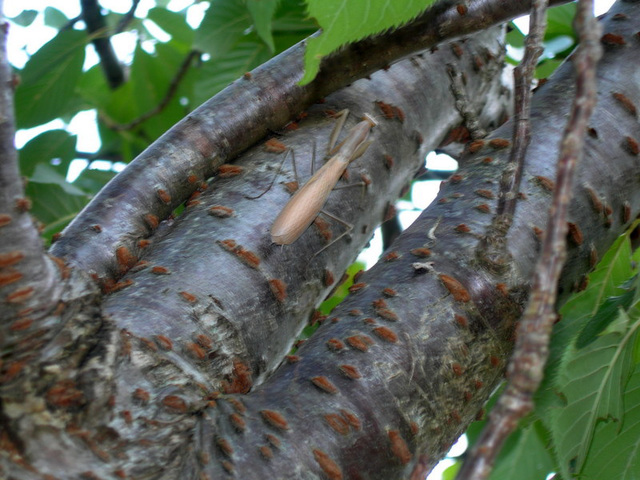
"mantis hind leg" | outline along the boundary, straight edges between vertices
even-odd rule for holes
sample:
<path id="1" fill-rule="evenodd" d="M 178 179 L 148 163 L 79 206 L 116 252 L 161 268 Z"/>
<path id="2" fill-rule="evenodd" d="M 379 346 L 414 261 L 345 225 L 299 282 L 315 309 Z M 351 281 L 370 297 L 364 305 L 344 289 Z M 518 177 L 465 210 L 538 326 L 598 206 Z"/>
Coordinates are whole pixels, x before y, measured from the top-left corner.
<path id="1" fill-rule="evenodd" d="M 295 168 L 295 155 L 292 149 L 288 148 L 285 152 L 282 160 L 279 166 L 278 170 L 274 176 L 271 182 L 265 190 L 256 196 L 244 195 L 244 197 L 251 200 L 260 198 L 272 188 L 277 178 L 281 172 L 285 161 L 290 152 L 291 153 L 294 167 L 293 167 L 295 175 L 297 180 L 297 174 Z"/>
<path id="2" fill-rule="evenodd" d="M 332 240 L 326 245 L 314 254 L 312 258 L 318 255 L 322 252 L 327 249 L 342 238 L 348 235 L 353 229 L 353 225 L 328 212 L 324 210 L 321 210 L 320 213 L 332 219 L 346 227 L 346 230 L 339 235 L 339 236 Z"/>

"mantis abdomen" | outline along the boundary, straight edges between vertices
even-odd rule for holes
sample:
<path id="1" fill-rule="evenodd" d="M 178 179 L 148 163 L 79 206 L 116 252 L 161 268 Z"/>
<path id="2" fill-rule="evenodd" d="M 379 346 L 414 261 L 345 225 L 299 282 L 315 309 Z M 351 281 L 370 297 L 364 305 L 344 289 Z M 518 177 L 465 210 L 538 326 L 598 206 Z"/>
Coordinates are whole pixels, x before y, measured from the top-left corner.
<path id="1" fill-rule="evenodd" d="M 278 216 L 272 225 L 271 232 L 272 242 L 281 245 L 288 245 L 298 239 L 314 220 L 326 202 L 331 191 L 349 164 L 336 155 L 320 169 L 312 177 L 302 188 L 297 191 Z"/>

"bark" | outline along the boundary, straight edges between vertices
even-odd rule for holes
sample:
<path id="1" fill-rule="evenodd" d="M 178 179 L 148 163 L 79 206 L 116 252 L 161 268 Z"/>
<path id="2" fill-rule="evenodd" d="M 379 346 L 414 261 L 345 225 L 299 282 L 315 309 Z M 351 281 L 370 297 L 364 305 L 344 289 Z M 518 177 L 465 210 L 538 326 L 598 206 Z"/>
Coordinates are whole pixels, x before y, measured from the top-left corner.
<path id="1" fill-rule="evenodd" d="M 13 365 L 19 365 L 33 358 L 36 351 L 52 338 L 51 332 L 39 332 L 38 336 L 26 330 L 56 308 L 56 299 L 60 296 L 62 289 L 59 283 L 61 273 L 54 262 L 45 255 L 41 238 L 32 218 L 28 213 L 32 203 L 25 197 L 22 179 L 19 172 L 14 142 L 15 124 L 14 120 L 13 87 L 15 79 L 6 57 L 6 38 L 9 25 L 2 16 L 0 23 L 0 119 L 0 306 L 1 316 L 0 337 L 2 345 L 2 357 L 0 361 L 5 372 Z"/>
<path id="2" fill-rule="evenodd" d="M 324 103 L 313 106 L 295 131 L 272 137 L 235 162 L 232 169 L 211 181 L 206 190 L 189 202 L 186 211 L 173 222 L 168 222 L 152 237 L 139 265 L 121 279 L 120 285 L 132 284 L 105 299 L 105 312 L 132 335 L 151 339 L 161 335 L 173 339 L 175 349 L 190 353 L 194 330 L 213 336 L 214 349 L 198 369 L 201 381 L 217 390 L 224 375 L 232 375 L 234 362 L 247 366 L 258 382 L 279 363 L 317 304 L 332 289 L 388 212 L 390 199 L 396 199 L 423 162 L 424 152 L 433 149 L 460 120 L 443 65 L 454 62 L 467 73 L 467 90 L 478 100 L 471 106 L 478 112 L 487 109 L 483 117 L 486 125 L 506 115 L 502 109 L 509 101 L 501 84 L 502 57 L 499 30 L 494 29 L 455 47 L 464 53 L 460 60 L 449 46 L 397 64 L 327 98 Z M 324 152 L 335 121 L 330 115 L 345 108 L 351 109 L 350 125 L 367 112 L 380 119 L 372 134 L 374 142 L 349 170 L 349 181 L 333 193 L 325 209 L 354 226 L 351 235 L 317 254 L 329 242 L 328 236 L 335 238 L 346 228 L 333 220 L 320 218 L 297 243 L 282 247 L 273 244 L 268 232 L 275 218 L 291 196 L 281 183 L 294 180 L 288 162 L 277 184 L 258 199 L 245 198 L 266 191 L 281 163 L 282 153 L 269 152 L 275 141 L 295 152 L 297 171 L 306 180 L 310 175 L 314 143 L 318 153 Z M 402 113 L 403 120 L 383 117 L 378 101 Z M 482 70 L 474 71 L 474 59 L 486 62 Z M 361 183 L 364 177 L 370 183 L 367 187 L 346 185 Z M 185 364 L 185 378 L 195 365 Z M 281 282 L 285 292 L 273 291 Z"/>
<path id="3" fill-rule="evenodd" d="M 223 478 L 231 469 L 237 478 L 259 478 L 264 475 L 285 478 L 407 478 L 419 453 L 433 466 L 472 419 L 501 377 L 511 343 L 512 328 L 523 308 L 539 248 L 538 227 L 546 224 L 561 134 L 574 91 L 573 68 L 567 64 L 533 97 L 532 134 L 521 190 L 524 195 L 517 207 L 508 242 L 512 260 L 505 274 L 495 275 L 476 259 L 479 237 L 491 223 L 481 204 L 495 209 L 497 183 L 509 151 L 494 148 L 504 143 L 490 140 L 509 138 L 513 124 L 508 124 L 493 133 L 480 150 L 467 158 L 462 169 L 442 189 L 437 200 L 396 242 L 379 263 L 358 280 L 365 285 L 336 309 L 328 322 L 297 352 L 297 361 L 282 367 L 265 383 L 244 396 L 220 397 L 199 423 L 201 457 L 209 459 L 199 467 L 211 478 Z M 634 49 L 639 18 L 637 3 L 622 3 L 605 17 L 606 53 L 598 68 L 599 102 L 591 122 L 591 136 L 575 182 L 570 221 L 577 227 L 569 238 L 570 248 L 559 291 L 563 298 L 582 281 L 596 254 L 606 249 L 640 210 L 638 187 L 638 150 L 630 146 L 640 131 L 635 112 L 628 108 L 640 100 Z M 237 401 L 242 402 L 243 429 L 236 428 Z M 275 449 L 266 435 L 277 435 L 281 446 Z M 423 247 L 431 250 L 428 259 L 416 257 L 425 253 Z M 343 342 L 344 348 L 336 349 L 336 341 Z M 631 102 L 621 103 L 619 93 Z"/>
<path id="4" fill-rule="evenodd" d="M 353 85 L 354 94 L 336 94 L 335 109 L 349 105 L 355 113 L 371 111 L 375 99 L 403 108 L 405 119 L 382 119 L 374 131 L 375 145 L 350 169 L 352 182 L 365 167 L 373 182 L 365 193 L 341 190 L 341 213 L 356 225 L 351 244 L 344 241 L 313 258 L 323 241 L 312 227 L 297 244 L 283 248 L 269 245 L 268 226 L 288 197 L 279 184 L 259 200 L 243 199 L 268 185 L 278 159 L 265 158 L 263 145 L 248 153 L 241 175 L 214 181 L 174 224 L 164 223 L 147 246 L 147 259 L 114 284 L 103 305 L 97 292 L 89 289 L 77 268 L 66 281 L 63 317 L 48 316 L 58 335 L 41 350 L 43 357 L 9 371 L 3 362 L 0 472 L 10 478 L 41 478 L 45 472 L 59 478 L 406 478 L 419 454 L 432 466 L 471 421 L 501 377 L 511 343 L 512 326 L 521 313 L 538 253 L 538 227 L 545 225 L 561 133 L 574 91 L 572 68 L 567 64 L 533 97 L 532 132 L 521 192 L 508 242 L 511 261 L 502 275 L 489 272 L 475 254 L 480 238 L 490 224 L 501 170 L 508 157 L 508 148 L 499 149 L 510 136 L 512 124 L 505 124 L 463 161 L 464 167 L 443 186 L 437 200 L 386 252 L 381 262 L 359 279 L 360 286 L 305 345 L 263 384 L 257 385 L 289 343 L 271 329 L 280 328 L 290 336 L 300 325 L 286 316 L 308 310 L 311 296 L 324 293 L 324 261 L 336 271 L 368 234 L 361 227 L 380 219 L 387 196 L 398 191 L 404 180 L 390 177 L 409 174 L 416 165 L 418 132 L 429 149 L 456 123 L 459 114 L 432 92 L 448 82 L 444 66 L 434 69 L 426 56 L 399 66 L 413 74 L 427 67 L 435 86 L 421 89 L 408 86 L 411 75 L 390 70 Z M 640 101 L 639 64 L 635 47 L 640 19 L 638 3 L 623 3 L 605 17 L 606 51 L 598 72 L 600 91 L 587 151 L 577 176 L 570 219 L 584 235 L 574 234 L 560 288 L 564 297 L 591 267 L 594 254 L 604 251 L 640 211 L 637 139 L 640 133 L 634 106 Z M 460 61 L 467 71 L 470 92 L 487 84 L 469 69 L 480 52 L 467 40 Z M 279 139 L 308 159 L 309 136 L 303 132 Z M 256 307 L 256 300 L 233 298 L 242 295 L 264 301 L 260 315 L 243 328 L 236 322 Z M 120 249 L 121 265 L 110 263 L 117 276 L 136 261 Z M 224 219 L 205 212 L 214 205 L 233 208 L 233 215 Z M 315 114 L 332 107 L 333 98 L 311 110 L 309 123 L 317 129 Z M 287 297 L 267 285 L 276 278 L 287 283 Z M 217 394 L 214 389 L 243 393 L 251 380 L 257 383 L 249 394 Z M 395 160 L 389 172 L 380 164 L 385 153 Z M 219 344 L 216 335 L 228 335 L 233 341 Z M 233 238 L 237 248 L 215 242 Z M 246 252 L 257 253 L 261 264 L 256 263 Z M 325 139 L 330 123 L 317 138 Z"/>
<path id="5" fill-rule="evenodd" d="M 163 220 L 193 193 L 195 186 L 187 180 L 193 175 L 202 180 L 213 175 L 220 165 L 231 160 L 271 131 L 276 131 L 320 98 L 399 59 L 453 38 L 458 38 L 506 21 L 529 11 L 530 1 L 497 0 L 490 2 L 476 0 L 469 2 L 462 16 L 455 1 L 440 2 L 408 24 L 398 29 L 344 47 L 340 52 L 324 59 L 317 79 L 304 86 L 297 85 L 302 76 L 305 41 L 298 44 L 236 82 L 194 111 L 154 143 L 129 165 L 127 169 L 105 187 L 65 230 L 62 236 L 52 249 L 52 254 L 104 280 L 121 277 L 116 251 L 121 245 L 135 251 L 137 241 L 153 233 L 155 222 L 145 221 L 145 214 Z M 96 225 L 100 227 L 100 235 L 95 235 Z"/>

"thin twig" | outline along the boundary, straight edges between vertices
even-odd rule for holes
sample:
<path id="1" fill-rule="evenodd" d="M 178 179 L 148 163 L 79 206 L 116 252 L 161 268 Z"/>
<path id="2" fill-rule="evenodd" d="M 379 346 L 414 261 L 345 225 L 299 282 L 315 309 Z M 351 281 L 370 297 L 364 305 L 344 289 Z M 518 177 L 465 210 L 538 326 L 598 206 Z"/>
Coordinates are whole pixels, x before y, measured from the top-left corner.
<path id="1" fill-rule="evenodd" d="M 89 164 L 95 161 L 105 161 L 113 163 L 118 162 L 124 162 L 122 154 L 117 152 L 109 151 L 100 151 L 92 153 L 93 152 L 76 151 L 73 158 L 89 160 Z"/>
<path id="2" fill-rule="evenodd" d="M 81 14 L 69 20 L 68 21 L 68 22 L 60 28 L 60 31 L 67 31 L 73 29 L 76 23 L 82 20 L 83 20 L 83 15 Z"/>
<path id="3" fill-rule="evenodd" d="M 576 93 L 570 117 L 563 137 L 557 171 L 556 183 L 541 255 L 536 267 L 531 297 L 524 315 L 518 326 L 515 350 L 507 371 L 508 385 L 490 415 L 488 423 L 458 475 L 458 480 L 479 480 L 488 477 L 496 456 L 505 440 L 516 427 L 518 423 L 533 407 L 532 398 L 541 381 L 549 350 L 548 344 L 555 317 L 555 306 L 558 279 L 566 256 L 567 212 L 576 164 L 584 149 L 584 141 L 589 119 L 596 103 L 596 64 L 601 55 L 600 27 L 593 17 L 593 0 L 579 0 L 575 22 L 581 43 L 573 59 L 576 72 Z"/>
<path id="4" fill-rule="evenodd" d="M 133 0 L 132 5 L 129 11 L 125 13 L 118 23 L 115 30 L 115 34 L 122 33 L 133 18 L 138 5 L 140 0 Z"/>
<path id="5" fill-rule="evenodd" d="M 496 214 L 487 233 L 478 245 L 477 256 L 483 265 L 494 272 L 502 273 L 511 263 L 506 244 L 506 237 L 510 228 L 518 197 L 520 182 L 527 150 L 530 140 L 530 109 L 532 92 L 531 86 L 538 60 L 543 51 L 542 41 L 546 27 L 546 12 L 549 0 L 533 0 L 530 21 L 530 29 L 525 42 L 525 53 L 523 59 L 514 70 L 515 97 L 513 143 L 508 162 L 501 177 Z"/>
<path id="6" fill-rule="evenodd" d="M 519 65 L 514 69 L 515 101 L 513 147 L 510 153 L 509 164 L 513 165 L 513 172 L 502 177 L 497 209 L 497 215 L 504 215 L 510 219 L 514 214 L 520 181 L 527 149 L 531 139 L 530 111 L 532 91 L 531 87 L 538 61 L 543 51 L 542 41 L 546 27 L 546 13 L 548 5 L 548 0 L 534 0 L 530 20 L 530 30 L 525 41 L 525 54 Z"/>
<path id="7" fill-rule="evenodd" d="M 177 73 L 171 81 L 168 89 L 164 97 L 157 106 L 128 123 L 124 124 L 116 123 L 101 114 L 101 118 L 105 123 L 107 127 L 115 131 L 125 131 L 134 129 L 142 123 L 152 117 L 161 113 L 167 106 L 174 97 L 181 82 L 187 73 L 193 59 L 199 56 L 201 52 L 192 49 L 183 61 Z"/>

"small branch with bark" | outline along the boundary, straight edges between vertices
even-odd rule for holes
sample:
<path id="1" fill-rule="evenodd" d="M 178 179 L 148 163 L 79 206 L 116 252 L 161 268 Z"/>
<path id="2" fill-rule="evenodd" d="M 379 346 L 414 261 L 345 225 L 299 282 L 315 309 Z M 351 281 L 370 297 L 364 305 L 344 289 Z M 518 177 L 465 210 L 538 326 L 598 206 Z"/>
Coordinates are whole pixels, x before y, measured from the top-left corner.
<path id="1" fill-rule="evenodd" d="M 531 137 L 530 124 L 531 86 L 538 60 L 543 50 L 541 45 L 546 27 L 546 12 L 548 5 L 548 0 L 533 0 L 530 21 L 530 30 L 525 42 L 525 54 L 521 62 L 514 70 L 515 98 L 513 138 L 509 161 L 504 170 L 500 182 L 500 190 L 498 196 L 498 203 L 495 216 L 485 236 L 479 244 L 476 254 L 480 264 L 491 271 L 505 273 L 510 268 L 511 260 L 507 247 L 506 237 L 512 224 L 512 220 L 517 202 L 526 153 Z"/>
<path id="2" fill-rule="evenodd" d="M 533 7 L 531 12 L 529 32 L 525 41 L 525 55 L 521 62 L 514 70 L 515 97 L 513 146 L 510 154 L 509 163 L 501 180 L 497 211 L 497 216 L 503 216 L 507 222 L 514 214 L 526 153 L 531 137 L 530 111 L 531 109 L 532 83 L 539 58 L 543 51 L 542 42 L 546 26 L 546 13 L 548 5 L 548 0 L 533 0 Z"/>

